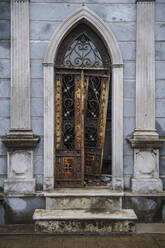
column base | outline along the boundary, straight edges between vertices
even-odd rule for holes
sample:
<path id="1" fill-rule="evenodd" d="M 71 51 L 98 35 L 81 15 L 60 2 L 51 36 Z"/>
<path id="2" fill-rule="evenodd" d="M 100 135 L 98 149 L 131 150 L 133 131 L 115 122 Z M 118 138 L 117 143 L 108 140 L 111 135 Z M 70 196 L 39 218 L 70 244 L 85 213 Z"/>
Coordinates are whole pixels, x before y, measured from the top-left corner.
<path id="1" fill-rule="evenodd" d="M 138 178 L 140 179 L 132 179 L 132 192 L 141 193 L 151 193 L 162 192 L 163 190 L 163 185 L 161 179 L 145 178 L 140 178 L 142 179 Z"/>
<path id="2" fill-rule="evenodd" d="M 8 194 L 12 193 L 10 194 L 33 194 L 35 191 L 35 180 L 34 178 L 30 179 L 23 178 L 19 179 L 21 178 L 17 179 L 6 179 L 4 183 L 4 193 Z"/>

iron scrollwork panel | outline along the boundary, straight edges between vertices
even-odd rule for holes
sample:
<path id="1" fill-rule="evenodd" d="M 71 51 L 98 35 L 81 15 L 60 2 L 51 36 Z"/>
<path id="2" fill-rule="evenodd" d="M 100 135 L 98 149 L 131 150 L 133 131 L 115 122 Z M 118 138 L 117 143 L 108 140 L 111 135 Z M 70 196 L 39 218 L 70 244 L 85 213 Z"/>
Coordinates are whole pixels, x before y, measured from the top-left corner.
<path id="1" fill-rule="evenodd" d="M 81 130 L 83 129 L 82 124 L 81 112 L 82 106 L 82 85 L 80 75 L 68 74 L 59 74 L 56 76 L 55 107 L 55 149 L 56 147 L 55 156 L 55 182 L 56 186 L 67 186 L 82 185 L 83 181 L 84 172 L 83 174 L 82 148 L 82 134 Z"/>
<path id="2" fill-rule="evenodd" d="M 108 100 L 109 82 L 109 78 L 104 78 L 100 76 L 90 76 L 85 78 L 86 88 L 86 99 L 85 122 L 85 175 L 91 175 L 100 176 L 102 168 L 103 152 L 104 144 L 105 128 L 106 122 L 107 106 Z"/>

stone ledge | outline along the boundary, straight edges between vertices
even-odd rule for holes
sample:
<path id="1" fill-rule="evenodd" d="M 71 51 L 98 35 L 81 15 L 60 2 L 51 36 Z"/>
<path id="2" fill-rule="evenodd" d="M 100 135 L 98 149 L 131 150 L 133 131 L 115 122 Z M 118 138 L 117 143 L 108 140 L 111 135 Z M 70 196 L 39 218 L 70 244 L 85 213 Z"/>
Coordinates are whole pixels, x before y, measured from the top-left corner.
<path id="1" fill-rule="evenodd" d="M 112 211 L 106 211 L 101 209 L 85 210 L 50 210 L 40 209 L 36 209 L 33 216 L 33 220 L 97 220 L 101 219 L 110 220 L 137 220 L 137 217 L 133 210 L 129 209 L 116 210 Z"/>
<path id="2" fill-rule="evenodd" d="M 11 129 L 8 135 L 4 136 L 2 136 L 1 140 L 8 149 L 15 149 L 13 150 L 20 149 L 34 149 L 39 141 L 40 139 L 40 137 L 32 133 L 32 130 L 26 129 Z"/>
<path id="3" fill-rule="evenodd" d="M 54 191 L 50 192 L 46 192 L 45 191 L 44 196 L 49 197 L 81 197 L 85 196 L 86 197 L 90 196 L 88 197 L 104 196 L 102 197 L 109 196 L 123 196 L 124 194 L 123 192 L 115 191 L 116 190 L 102 189 L 96 189 L 98 188 L 92 189 L 87 188 L 77 189 L 70 188 L 68 189 L 55 189 Z"/>
<path id="4" fill-rule="evenodd" d="M 67 234 L 72 233 L 70 234 L 89 233 L 101 233 L 122 232 L 135 232 L 135 223 L 137 218 L 133 210 L 130 210 L 108 211 L 97 209 L 99 210 L 47 210 L 39 209 L 34 212 L 33 218 L 35 221 L 35 231 L 41 233 L 56 233 Z"/>
<path id="5" fill-rule="evenodd" d="M 165 138 L 163 137 L 158 137 L 157 139 L 150 137 L 144 137 L 146 136 L 138 138 L 130 136 L 127 136 L 126 138 L 131 144 L 133 148 L 147 148 L 158 149 L 162 147 L 164 142 L 165 142 Z"/>

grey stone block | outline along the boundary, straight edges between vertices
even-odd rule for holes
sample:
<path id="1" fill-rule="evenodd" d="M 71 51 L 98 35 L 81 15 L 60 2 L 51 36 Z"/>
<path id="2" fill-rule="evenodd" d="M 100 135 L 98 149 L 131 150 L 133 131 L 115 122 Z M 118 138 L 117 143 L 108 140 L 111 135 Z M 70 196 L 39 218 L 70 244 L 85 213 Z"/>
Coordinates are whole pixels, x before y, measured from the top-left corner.
<path id="1" fill-rule="evenodd" d="M 130 189 L 131 187 L 131 181 L 132 175 L 124 175 L 124 189 Z"/>
<path id="2" fill-rule="evenodd" d="M 5 223 L 5 213 L 4 209 L 3 202 L 0 202 L 0 225 L 4 225 Z M 1 179 L 0 178 L 0 180 L 1 180 Z"/>
<path id="3" fill-rule="evenodd" d="M 123 208 L 133 208 L 138 218 L 138 222 L 143 222 L 141 223 L 150 222 L 154 222 L 158 223 L 160 221 L 161 217 L 160 215 L 162 207 L 162 199 L 159 197 L 132 197 L 128 196 L 130 197 L 124 197 L 123 206 Z"/>
<path id="4" fill-rule="evenodd" d="M 136 66 L 135 62 L 125 62 L 124 65 L 124 77 L 125 81 L 127 79 L 135 79 L 136 75 Z"/>
<path id="5" fill-rule="evenodd" d="M 165 98 L 165 81 L 163 82 L 156 82 L 156 98 Z"/>
<path id="6" fill-rule="evenodd" d="M 156 14 L 155 18 L 156 16 L 156 21 L 160 22 L 165 21 L 165 5 L 163 4 L 156 4 Z"/>
<path id="7" fill-rule="evenodd" d="M 0 138 L 0 155 L 6 155 L 6 148 L 4 144 L 2 142 Z"/>
<path id="8" fill-rule="evenodd" d="M 68 210 L 84 209 L 88 210 L 91 209 L 108 210 L 106 211 L 113 210 L 118 210 L 122 209 L 122 204 L 121 197 L 119 196 L 98 196 L 95 192 L 95 196 L 92 197 L 86 196 L 82 193 L 84 195 L 78 196 L 62 196 L 58 195 L 57 197 L 51 197 L 47 196 L 46 199 L 46 209 L 49 210 Z"/>
<path id="9" fill-rule="evenodd" d="M 30 19 L 33 20 L 44 20 L 53 21 L 51 20 L 58 21 L 62 21 L 64 20 L 75 11 L 81 7 L 81 5 L 72 5 L 66 4 L 56 5 L 49 3 L 42 5 L 44 4 L 37 4 L 31 3 L 30 8 Z"/>
<path id="10" fill-rule="evenodd" d="M 33 117 L 32 122 L 32 129 L 34 134 L 39 135 L 43 135 L 43 119 L 34 119 Z"/>
<path id="11" fill-rule="evenodd" d="M 159 135 L 164 136 L 165 136 L 165 118 L 156 118 L 156 128 L 159 134 Z"/>
<path id="12" fill-rule="evenodd" d="M 10 97 L 10 81 L 8 80 L 2 80 L 4 79 L 0 80 L 0 97 Z"/>
<path id="13" fill-rule="evenodd" d="M 34 150 L 34 157 L 36 155 L 38 156 L 41 155 L 39 156 L 43 155 L 43 150 L 44 142 L 43 137 L 40 137 L 40 142 L 39 142 Z"/>
<path id="14" fill-rule="evenodd" d="M 165 204 L 162 209 L 162 219 L 164 223 L 165 221 Z"/>
<path id="15" fill-rule="evenodd" d="M 45 23 L 39 23 L 31 22 L 30 29 L 30 39 L 33 40 L 39 40 L 41 41 L 46 40 L 50 40 L 52 36 L 59 24 Z"/>
<path id="16" fill-rule="evenodd" d="M 8 22 L 3 22 L 5 23 L 0 23 L 0 39 L 9 39 L 10 37 L 10 23 Z"/>
<path id="17" fill-rule="evenodd" d="M 10 56 L 10 46 L 9 42 L 0 42 L 0 58 L 9 58 Z"/>
<path id="18" fill-rule="evenodd" d="M 32 116 L 43 116 L 43 101 L 39 99 L 35 99 L 37 100 L 32 100 L 31 107 L 31 112 Z"/>
<path id="19" fill-rule="evenodd" d="M 31 78 L 42 78 L 43 76 L 43 67 L 41 62 L 31 62 Z"/>
<path id="20" fill-rule="evenodd" d="M 5 2 L 1 2 L 0 5 L 0 19 L 4 19 L 2 20 L 6 19 L 10 19 L 10 3 Z"/>
<path id="21" fill-rule="evenodd" d="M 165 60 L 165 43 L 161 42 L 157 42 L 156 45 L 156 60 Z"/>
<path id="22" fill-rule="evenodd" d="M 124 97 L 127 98 L 132 98 L 136 97 L 136 85 L 135 81 L 131 82 L 133 81 L 129 82 L 124 82 L 123 89 L 124 87 L 123 91 L 124 89 Z"/>
<path id="23" fill-rule="evenodd" d="M 118 41 L 135 41 L 136 39 L 136 24 L 122 23 L 123 24 L 119 23 L 121 24 L 115 23 L 116 24 L 110 23 L 112 24 L 108 24 L 110 28 L 114 34 L 115 36 Z"/>
<path id="24" fill-rule="evenodd" d="M 163 101 L 164 102 L 159 101 L 156 101 L 156 117 L 165 117 L 165 102 Z"/>
<path id="25" fill-rule="evenodd" d="M 0 175 L 6 175 L 7 173 L 7 158 L 5 157 L 0 157 Z"/>
<path id="26" fill-rule="evenodd" d="M 123 164 L 124 164 L 123 168 L 124 172 L 124 175 L 128 175 L 129 173 L 129 175 L 133 174 L 134 166 L 133 156 L 127 156 L 129 155 L 125 156 L 124 155 L 124 160 Z"/>
<path id="27" fill-rule="evenodd" d="M 3 117 L 9 117 L 10 115 L 10 102 L 7 100 L 0 100 L 0 116 Z"/>
<path id="28" fill-rule="evenodd" d="M 124 119 L 124 136 L 132 135 L 135 128 L 135 119 Z"/>
<path id="29" fill-rule="evenodd" d="M 136 19 L 136 5 L 134 4 L 130 5 L 132 4 L 127 5 L 119 4 L 116 5 L 115 4 L 111 5 L 103 5 L 102 4 L 101 9 L 99 5 L 88 5 L 89 10 L 90 9 L 103 19 L 104 21 L 109 22 L 134 22 Z"/>
<path id="30" fill-rule="evenodd" d="M 36 183 L 36 190 L 40 191 L 43 190 L 43 175 L 35 175 Z"/>
<path id="31" fill-rule="evenodd" d="M 160 175 L 165 175 L 165 158 L 161 158 L 160 156 L 160 162 L 159 169 Z"/>
<path id="32" fill-rule="evenodd" d="M 0 191 L 3 191 L 4 185 L 4 181 L 6 177 L 6 175 L 1 176 L 0 174 Z"/>
<path id="33" fill-rule="evenodd" d="M 129 100 L 131 101 L 125 100 L 124 101 L 124 117 L 134 117 L 135 115 L 136 110 L 135 107 L 136 109 L 135 104 L 135 100 Z"/>
<path id="34" fill-rule="evenodd" d="M 8 61 L 4 61 L 0 60 L 0 78 L 10 78 L 10 62 Z"/>
<path id="35" fill-rule="evenodd" d="M 156 24 L 155 35 L 156 40 L 158 41 L 161 40 L 159 41 L 165 40 L 165 24 Z"/>
<path id="36" fill-rule="evenodd" d="M 40 197 L 32 197 L 20 198 L 16 198 L 12 197 L 14 198 L 5 198 L 4 201 L 5 213 L 6 220 L 6 224 L 25 224 L 32 223 L 32 216 L 36 208 L 42 209 L 45 208 L 45 202 L 44 198 Z"/>
<path id="37" fill-rule="evenodd" d="M 157 61 L 156 64 L 156 79 L 165 79 L 165 61 Z"/>
<path id="38" fill-rule="evenodd" d="M 125 43 L 126 42 L 118 44 L 120 45 L 120 47 L 123 59 L 126 60 L 135 60 L 136 58 L 136 46 L 135 42 L 131 42 Z"/>
<path id="39" fill-rule="evenodd" d="M 0 135 L 4 135 L 8 133 L 10 128 L 10 123 L 9 119 L 0 119 Z"/>
<path id="40" fill-rule="evenodd" d="M 123 150 L 124 156 L 127 155 L 132 155 L 133 157 L 133 149 L 128 141 L 124 138 L 123 146 Z"/>
<path id="41" fill-rule="evenodd" d="M 163 185 L 163 190 L 165 190 L 165 178 L 163 178 L 165 177 L 161 178 Z"/>
<path id="42" fill-rule="evenodd" d="M 32 80 L 31 87 L 31 96 L 34 97 L 43 97 L 43 80 L 35 81 Z"/>
<path id="43" fill-rule="evenodd" d="M 48 44 L 49 43 L 44 43 L 39 42 L 35 43 L 31 43 L 30 46 L 30 53 L 31 59 L 44 59 L 44 58 Z"/>
<path id="44" fill-rule="evenodd" d="M 164 156 L 165 154 L 165 143 L 164 141 L 162 148 L 161 146 L 159 153 L 160 151 L 160 157 L 161 155 Z"/>
<path id="45" fill-rule="evenodd" d="M 39 174 L 39 175 L 43 174 L 43 157 L 41 156 L 34 156 L 34 173 L 35 175 Z"/>

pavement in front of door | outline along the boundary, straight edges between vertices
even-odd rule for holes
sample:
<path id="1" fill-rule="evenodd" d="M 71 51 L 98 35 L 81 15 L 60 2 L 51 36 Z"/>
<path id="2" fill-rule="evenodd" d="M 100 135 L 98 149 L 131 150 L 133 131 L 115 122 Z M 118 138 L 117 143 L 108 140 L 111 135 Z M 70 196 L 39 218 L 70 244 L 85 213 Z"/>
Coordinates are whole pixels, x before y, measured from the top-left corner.
<path id="1" fill-rule="evenodd" d="M 132 234 L 121 234 L 97 235 L 55 235 L 35 234 L 33 225 L 6 225 L 0 226 L 0 248 L 54 248 L 133 248 L 165 248 L 165 223 L 154 224 L 150 223 L 151 224 L 137 224 L 136 233 Z"/>

